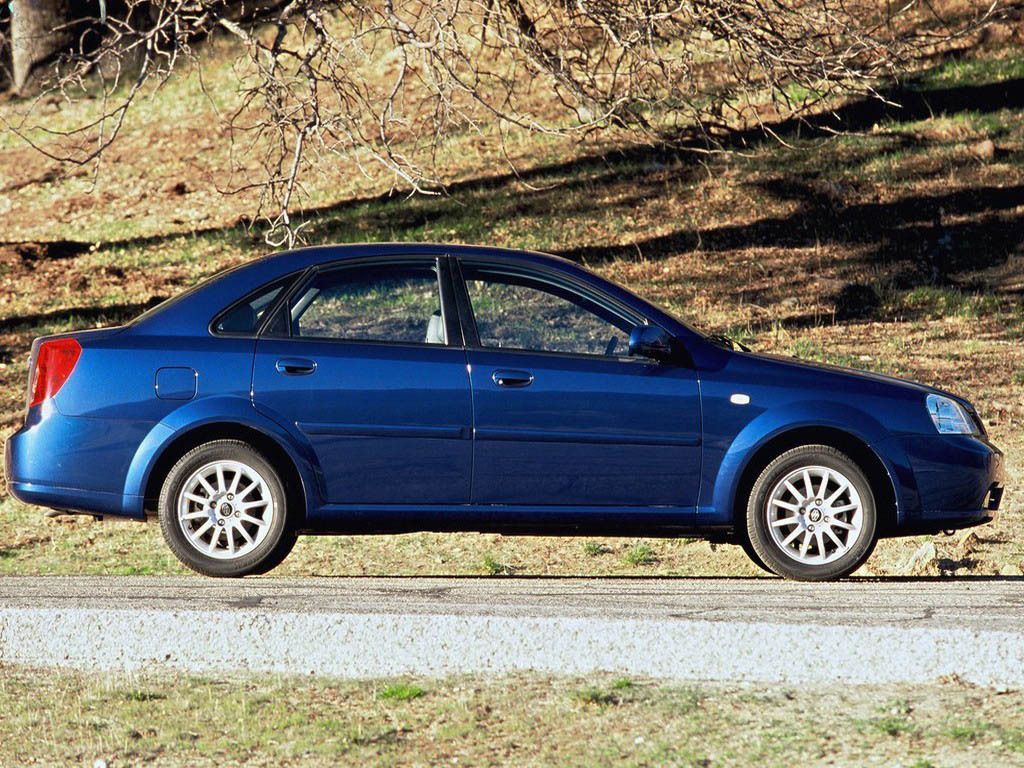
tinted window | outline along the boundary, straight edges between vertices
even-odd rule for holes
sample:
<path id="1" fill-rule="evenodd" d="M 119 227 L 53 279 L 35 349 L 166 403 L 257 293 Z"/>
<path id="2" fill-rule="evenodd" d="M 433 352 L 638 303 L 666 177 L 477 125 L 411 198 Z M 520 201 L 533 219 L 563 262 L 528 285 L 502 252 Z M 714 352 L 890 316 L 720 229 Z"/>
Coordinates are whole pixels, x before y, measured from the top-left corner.
<path id="1" fill-rule="evenodd" d="M 481 344 L 485 347 L 596 355 L 627 355 L 630 330 L 635 324 L 590 299 L 564 287 L 538 279 L 489 268 L 466 265 L 463 270 Z"/>
<path id="2" fill-rule="evenodd" d="M 437 271 L 433 264 L 413 265 L 395 264 L 345 268 L 319 274 L 307 288 L 301 291 L 291 304 L 292 336 L 303 337 L 389 342 L 445 344 L 446 336 L 442 316 Z"/>
<path id="3" fill-rule="evenodd" d="M 293 278 L 289 277 L 262 288 L 220 316 L 214 326 L 216 332 L 228 334 L 254 334 L 267 311 L 271 308 Z"/>

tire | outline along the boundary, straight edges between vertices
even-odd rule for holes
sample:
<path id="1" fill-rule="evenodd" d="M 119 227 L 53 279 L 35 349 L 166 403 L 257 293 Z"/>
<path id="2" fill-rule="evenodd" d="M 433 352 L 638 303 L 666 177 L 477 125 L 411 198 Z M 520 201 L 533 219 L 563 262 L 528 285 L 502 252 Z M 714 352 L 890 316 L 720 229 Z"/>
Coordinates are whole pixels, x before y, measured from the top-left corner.
<path id="1" fill-rule="evenodd" d="M 752 545 L 748 536 L 744 534 L 738 537 L 738 542 L 746 555 L 757 567 L 766 572 L 774 575 L 774 572 L 766 565 Z"/>
<path id="2" fill-rule="evenodd" d="M 747 505 L 746 524 L 749 544 L 763 564 L 772 572 L 787 579 L 807 581 L 827 581 L 845 577 L 862 565 L 873 551 L 877 538 L 877 512 L 873 493 L 867 477 L 855 462 L 837 449 L 822 445 L 806 445 L 785 452 L 770 463 L 761 473 L 753 485 Z"/>
<path id="3" fill-rule="evenodd" d="M 190 569 L 207 576 L 236 577 L 266 572 L 282 562 L 294 545 L 297 536 L 288 521 L 287 496 L 278 473 L 265 457 L 246 443 L 233 440 L 218 440 L 201 445 L 186 453 L 171 469 L 164 481 L 159 500 L 159 518 L 164 539 L 177 558 Z"/>

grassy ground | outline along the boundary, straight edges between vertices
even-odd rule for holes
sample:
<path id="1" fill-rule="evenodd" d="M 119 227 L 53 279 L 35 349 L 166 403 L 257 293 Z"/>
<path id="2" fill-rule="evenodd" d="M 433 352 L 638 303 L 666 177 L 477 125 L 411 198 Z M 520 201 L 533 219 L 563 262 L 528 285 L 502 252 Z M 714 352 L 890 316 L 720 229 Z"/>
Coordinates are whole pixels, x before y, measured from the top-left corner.
<path id="1" fill-rule="evenodd" d="M 1015 486 L 1024 466 L 1024 254 L 1020 242 L 1024 213 L 1024 67 L 1018 29 L 1005 27 L 967 54 L 945 56 L 890 96 L 902 109 L 857 101 L 836 110 L 852 133 L 834 138 L 807 126 L 777 125 L 785 144 L 750 134 L 732 155 L 697 155 L 655 147 L 619 147 L 612 142 L 580 144 L 512 135 L 508 150 L 520 174 L 507 173 L 488 133 L 461 136 L 446 148 L 451 195 L 408 200 L 379 193 L 386 180 L 366 178 L 341 165 L 311 180 L 306 217 L 310 241 L 435 240 L 535 248 L 574 257 L 666 306 L 698 327 L 730 333 L 756 348 L 905 376 L 968 395 L 978 404 L 996 443 L 1008 453 L 1010 484 L 1001 521 L 964 539 L 936 538 L 937 556 L 928 573 L 1020 575 L 1024 558 L 1024 497 Z M 84 168 L 65 173 L 6 134 L 0 144 L 0 432 L 11 432 L 21 420 L 29 342 L 44 333 L 120 322 L 222 267 L 253 257 L 266 250 L 243 223 L 252 198 L 220 196 L 227 165 L 226 143 L 212 106 L 197 94 L 195 78 L 180 78 L 141 106 L 95 180 Z M 691 542 L 592 540 L 425 534 L 408 536 L 303 541 L 280 573 L 753 574 L 737 548 Z M 0 493 L 0 573 L 167 573 L 179 570 L 151 528 L 74 519 L 47 519 Z M 883 542 L 864 574 L 899 574 L 925 538 Z M 209 91 L 230 87 L 232 49 L 223 48 L 204 73 Z M 57 123 L 81 117 L 67 109 L 45 117 Z M 4 116 L 13 119 L 17 104 L 0 104 Z"/>
<path id="2" fill-rule="evenodd" d="M 443 680 L 388 680 L 350 683 L 287 677 L 266 679 L 104 675 L 0 669 L 0 764 L 7 765 L 126 765 L 428 765 L 632 765 L 727 766 L 850 765 L 925 766 L 1024 765 L 1024 692 L 996 693 L 951 682 L 921 687 L 779 687 L 724 685 L 684 685 L 614 677 L 555 678 L 527 675 L 504 678 L 461 677 Z"/>

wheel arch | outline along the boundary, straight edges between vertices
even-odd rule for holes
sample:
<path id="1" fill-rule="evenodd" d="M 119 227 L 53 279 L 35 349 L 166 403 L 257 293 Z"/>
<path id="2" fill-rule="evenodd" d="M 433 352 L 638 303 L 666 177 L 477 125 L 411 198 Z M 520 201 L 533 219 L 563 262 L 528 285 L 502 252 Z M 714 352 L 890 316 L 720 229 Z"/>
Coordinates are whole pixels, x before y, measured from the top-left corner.
<path id="1" fill-rule="evenodd" d="M 300 510 L 303 521 L 312 517 L 322 501 L 322 487 L 319 468 L 311 449 L 291 435 L 275 421 L 265 417 L 255 411 L 250 402 L 236 398 L 217 398 L 218 403 L 206 402 L 201 408 L 187 407 L 176 412 L 154 427 L 137 450 L 126 479 L 123 504 L 126 515 L 141 517 L 153 510 L 166 474 L 178 459 L 197 445 L 217 439 L 236 439 L 250 444 L 266 456 L 281 474 L 294 509 Z"/>
<path id="2" fill-rule="evenodd" d="M 771 461 L 786 451 L 804 445 L 824 445 L 837 449 L 851 458 L 864 472 L 871 486 L 878 514 L 879 534 L 883 536 L 897 528 L 900 515 L 900 502 L 896 482 L 885 462 L 867 441 L 849 431 L 833 426 L 806 425 L 791 428 L 775 434 L 760 444 L 749 457 L 738 477 L 731 501 L 732 517 L 739 531 L 741 521 L 745 520 L 749 495 L 758 476 Z"/>
<path id="3" fill-rule="evenodd" d="M 146 511 L 154 510 L 165 478 L 176 462 L 190 450 L 205 443 L 217 440 L 238 440 L 251 446 L 266 457 L 280 476 L 288 499 L 288 508 L 300 510 L 302 523 L 308 514 L 308 493 L 295 460 L 273 437 L 251 426 L 229 421 L 216 421 L 197 426 L 175 436 L 153 460 L 146 482 L 143 498 L 143 504 Z"/>

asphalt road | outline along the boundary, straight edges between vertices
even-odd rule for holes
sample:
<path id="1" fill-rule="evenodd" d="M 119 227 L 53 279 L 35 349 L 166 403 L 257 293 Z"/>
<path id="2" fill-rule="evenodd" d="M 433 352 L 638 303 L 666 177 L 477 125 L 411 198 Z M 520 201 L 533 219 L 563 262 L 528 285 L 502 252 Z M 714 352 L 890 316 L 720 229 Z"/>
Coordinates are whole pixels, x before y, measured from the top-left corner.
<path id="1" fill-rule="evenodd" d="M 234 611 L 239 609 L 317 613 L 591 618 L 863 626 L 930 627 L 1024 632 L 1024 579 L 848 581 L 839 583 L 805 584 L 769 579 L 527 578 L 270 578 L 223 580 L 194 577 L 0 577 L 0 608 L 26 607 Z"/>
<path id="2" fill-rule="evenodd" d="M 363 677 L 397 674 L 439 674 L 528 670 L 569 673 L 609 670 L 686 679 L 869 682 L 924 681 L 952 675 L 983 684 L 1024 684 L 1024 579 L 850 581 L 831 584 L 800 584 L 768 579 L 351 578 L 213 580 L 200 578 L 110 577 L 0 577 L 0 663 L 67 666 L 88 669 L 134 669 L 153 666 L 196 671 L 261 670 Z"/>

